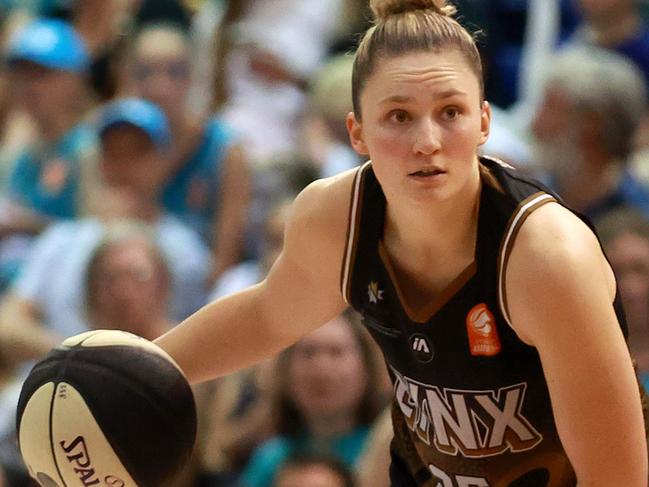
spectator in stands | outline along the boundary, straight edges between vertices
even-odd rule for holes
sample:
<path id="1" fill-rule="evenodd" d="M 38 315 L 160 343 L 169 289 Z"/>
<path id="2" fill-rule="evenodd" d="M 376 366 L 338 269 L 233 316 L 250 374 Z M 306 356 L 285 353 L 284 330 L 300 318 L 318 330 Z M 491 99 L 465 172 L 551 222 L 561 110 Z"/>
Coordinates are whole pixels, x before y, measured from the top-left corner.
<path id="1" fill-rule="evenodd" d="M 248 487 L 260 487 L 271 486 L 278 468 L 287 457 L 303 452 L 319 452 L 332 455 L 352 468 L 362 453 L 370 426 L 385 403 L 378 390 L 379 372 L 365 331 L 343 314 L 304 338 L 280 357 L 277 370 L 278 384 L 276 409 L 278 422 L 277 435 L 258 448 L 242 475 L 242 484 Z"/>
<path id="2" fill-rule="evenodd" d="M 300 455 L 289 458 L 278 470 L 273 487 L 353 487 L 356 485 L 352 472 L 341 462 L 333 458 L 321 455 Z"/>
<path id="3" fill-rule="evenodd" d="M 83 121 L 83 114 L 88 105 L 86 77 L 89 66 L 89 58 L 83 41 L 69 24 L 56 20 L 35 20 L 17 31 L 10 40 L 5 55 L 8 72 L 9 96 L 19 112 L 26 114 L 29 128 L 20 129 L 22 143 L 24 147 L 14 147 L 4 151 L 6 159 L 2 163 L 8 174 L 8 193 L 0 204 L 0 289 L 4 289 L 15 278 L 30 248 L 34 236 L 40 233 L 50 222 L 77 217 L 84 207 L 83 175 L 95 157 L 96 139 L 92 128 Z M 4 135 L 14 137 L 17 126 L 24 125 L 18 116 L 10 121 L 11 129 Z"/>
<path id="4" fill-rule="evenodd" d="M 263 280 L 278 256 L 282 249 L 285 223 L 290 209 L 291 200 L 283 200 L 268 211 L 263 226 L 263 231 L 260 255 L 258 259 L 245 261 L 226 270 L 217 282 L 211 294 L 211 298 L 215 299 L 240 290 Z"/>
<path id="5" fill-rule="evenodd" d="M 38 240 L 22 275 L 0 306 L 0 341 L 3 351 L 11 355 L 14 360 L 40 357 L 64 337 L 84 331 L 87 325 L 83 316 L 84 274 L 90 257 L 104 235 L 106 222 L 125 218 L 138 220 L 152 225 L 156 240 L 169 265 L 172 278 L 169 317 L 175 321 L 181 320 L 203 303 L 205 298 L 205 284 L 209 267 L 209 253 L 197 235 L 174 217 L 164 213 L 158 202 L 158 195 L 168 174 L 164 153 L 168 145 L 169 133 L 164 115 L 154 104 L 138 99 L 124 99 L 110 104 L 101 113 L 98 128 L 101 140 L 100 182 L 105 185 L 94 190 L 97 201 L 90 205 L 97 217 L 54 225 Z"/>
<path id="6" fill-rule="evenodd" d="M 126 92 L 145 98 L 161 107 L 169 120 L 172 136 L 170 176 L 162 195 L 165 208 L 186 222 L 201 234 L 212 250 L 214 267 L 211 273 L 212 283 L 227 268 L 238 262 L 241 256 L 250 194 L 250 174 L 243 150 L 228 127 L 216 117 L 196 116 L 188 110 L 188 97 L 190 86 L 191 53 L 188 39 L 181 29 L 168 24 L 144 27 L 135 38 L 126 71 Z"/>
<path id="7" fill-rule="evenodd" d="M 611 50 L 629 59 L 642 71 L 645 81 L 647 92 L 649 96 L 649 26 L 647 19 L 643 18 L 641 0 L 579 0 L 578 2 L 583 18 L 583 22 L 571 40 L 572 44 L 594 45 Z M 646 107 L 644 119 L 636 132 L 637 150 L 649 149 L 649 107 Z M 646 168 L 640 168 L 641 173 L 646 174 Z"/>
<path id="8" fill-rule="evenodd" d="M 82 115 L 88 107 L 86 94 L 85 78 L 89 65 L 89 57 L 83 41 L 69 24 L 56 20 L 35 20 L 17 32 L 9 42 L 6 57 L 10 71 L 10 85 L 15 102 L 24 107 L 33 120 L 37 130 L 36 137 L 14 163 L 10 178 L 9 195 L 10 203 L 3 213 L 2 234 L 6 235 L 14 232 L 39 233 L 52 220 L 74 218 L 80 214 L 80 186 L 81 174 L 89 164 L 94 152 L 96 140 L 91 126 L 83 121 Z"/>
<path id="9" fill-rule="evenodd" d="M 633 64 L 616 54 L 593 47 L 565 49 L 558 54 L 549 67 L 543 102 L 539 106 L 532 128 L 536 141 L 534 159 L 549 175 L 548 182 L 564 198 L 568 205 L 594 219 L 606 211 L 619 206 L 630 206 L 638 209 L 649 218 L 649 191 L 626 167 L 631 153 L 633 135 L 642 117 L 646 104 L 645 88 L 642 76 Z"/>
<path id="10" fill-rule="evenodd" d="M 582 23 L 571 40 L 572 43 L 593 45 L 608 49 L 628 58 L 634 62 L 643 73 L 649 87 L 649 27 L 641 16 L 640 4 L 639 0 L 579 0 L 578 2 L 583 19 Z"/>
<path id="11" fill-rule="evenodd" d="M 101 242 L 94 251 L 87 265 L 85 280 L 85 314 L 89 327 L 95 329 L 118 329 L 128 331 L 152 341 L 173 326 L 167 312 L 171 288 L 171 276 L 169 268 L 161 251 L 157 246 L 152 230 L 143 224 L 126 221 L 118 221 L 108 225 Z"/>
<path id="12" fill-rule="evenodd" d="M 322 0 L 315 2 L 306 2 L 302 0 L 251 0 L 244 3 L 244 7 L 236 22 L 226 27 L 230 51 L 225 57 L 223 82 L 227 91 L 227 99 L 221 108 L 222 115 L 243 137 L 253 165 L 258 166 L 276 159 L 285 159 L 293 157 L 299 148 L 299 128 L 307 97 L 305 90 L 310 79 L 326 57 L 329 46 L 335 36 L 340 16 L 344 12 L 342 0 Z"/>
<path id="13" fill-rule="evenodd" d="M 358 165 L 360 161 L 359 157 L 349 145 L 349 138 L 345 125 L 346 115 L 353 110 L 351 93 L 353 57 L 348 55 L 340 55 L 326 62 L 322 68 L 316 72 L 310 85 L 308 109 L 304 124 L 306 157 L 318 167 L 320 177 L 329 177 Z"/>
<path id="14" fill-rule="evenodd" d="M 162 250 L 157 244 L 155 234 L 150 226 L 137 222 L 120 220 L 107 225 L 102 240 L 95 249 L 88 262 L 85 275 L 85 315 L 90 329 L 116 329 L 126 331 L 153 341 L 173 325 L 167 312 L 171 293 L 171 272 Z M 193 486 L 199 469 L 195 456 L 173 480 L 168 482 L 164 487 L 184 487 Z M 206 413 L 206 395 L 214 386 L 213 382 L 194 387 L 199 423 L 202 427 Z M 197 449 L 201 446 L 205 434 L 199 434 Z"/>
<path id="15" fill-rule="evenodd" d="M 627 208 L 622 208 L 606 214 L 595 223 L 612 267 L 616 274 L 618 287 L 623 303 L 629 331 L 628 341 L 631 354 L 637 365 L 640 378 L 646 388 L 649 387 L 649 222 L 644 215 Z"/>

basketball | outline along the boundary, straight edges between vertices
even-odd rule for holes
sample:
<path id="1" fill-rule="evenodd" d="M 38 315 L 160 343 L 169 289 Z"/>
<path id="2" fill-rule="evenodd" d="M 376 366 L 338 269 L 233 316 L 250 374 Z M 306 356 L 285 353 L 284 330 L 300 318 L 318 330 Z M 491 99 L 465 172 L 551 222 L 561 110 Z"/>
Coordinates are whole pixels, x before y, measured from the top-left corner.
<path id="1" fill-rule="evenodd" d="M 23 386 L 17 408 L 17 428 L 20 451 L 31 476 L 44 487 L 83 486 L 138 487 L 158 487 L 166 484 L 186 462 L 191 454 L 196 434 L 196 411 L 192 391 L 181 370 L 163 350 L 151 342 L 126 332 L 111 330 L 96 330 L 77 335 L 66 340 L 33 368 Z"/>

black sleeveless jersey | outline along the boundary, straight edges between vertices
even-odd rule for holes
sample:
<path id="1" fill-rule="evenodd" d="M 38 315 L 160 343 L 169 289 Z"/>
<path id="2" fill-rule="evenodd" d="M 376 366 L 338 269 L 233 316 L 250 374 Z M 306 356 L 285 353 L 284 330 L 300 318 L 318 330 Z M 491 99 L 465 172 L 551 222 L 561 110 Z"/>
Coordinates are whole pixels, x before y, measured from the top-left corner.
<path id="1" fill-rule="evenodd" d="M 559 198 L 541 184 L 518 175 L 515 170 L 494 159 L 481 158 L 482 184 L 474 262 L 422 314 L 409 309 L 402 298 L 382 242 L 386 199 L 369 162 L 359 169 L 354 183 L 348 240 L 342 274 L 342 291 L 346 301 L 362 315 L 365 325 L 382 349 L 394 385 L 393 420 L 395 437 L 392 443 L 393 462 L 391 476 L 394 487 L 422 485 L 440 487 L 563 487 L 576 485 L 575 475 L 559 439 L 552 413 L 548 390 L 537 351 L 520 340 L 508 323 L 504 270 L 518 230 L 532 211 L 549 202 L 560 202 Z M 617 297 L 614 306 L 626 336 L 626 324 Z"/>

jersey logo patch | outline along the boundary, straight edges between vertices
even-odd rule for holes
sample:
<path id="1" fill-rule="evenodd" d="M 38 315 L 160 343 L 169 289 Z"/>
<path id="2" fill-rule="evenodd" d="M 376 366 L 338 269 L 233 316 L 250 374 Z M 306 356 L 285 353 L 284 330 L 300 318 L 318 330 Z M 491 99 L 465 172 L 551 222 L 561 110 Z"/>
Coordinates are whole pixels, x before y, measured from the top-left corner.
<path id="1" fill-rule="evenodd" d="M 480 303 L 472 308 L 467 315 L 466 322 L 468 336 L 471 356 L 494 356 L 501 352 L 501 344 L 498 335 L 495 318 L 485 303 Z"/>
<path id="2" fill-rule="evenodd" d="M 379 288 L 378 282 L 374 281 L 371 281 L 368 286 L 368 292 L 369 302 L 374 304 L 378 304 L 378 302 L 383 300 L 383 295 L 384 291 Z"/>
<path id="3" fill-rule="evenodd" d="M 409 341 L 413 354 L 418 362 L 423 363 L 427 363 L 431 362 L 434 356 L 434 350 L 431 341 L 425 335 L 417 333 L 411 336 Z"/>

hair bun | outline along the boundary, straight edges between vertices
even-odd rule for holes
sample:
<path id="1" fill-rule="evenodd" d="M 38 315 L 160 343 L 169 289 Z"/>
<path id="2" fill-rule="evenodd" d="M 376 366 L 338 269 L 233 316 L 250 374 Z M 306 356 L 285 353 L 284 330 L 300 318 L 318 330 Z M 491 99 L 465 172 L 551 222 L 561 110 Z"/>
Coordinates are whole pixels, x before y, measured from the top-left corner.
<path id="1" fill-rule="evenodd" d="M 393 15 L 397 15 L 412 11 L 421 10 L 429 10 L 444 16 L 453 16 L 456 12 L 456 7 L 447 4 L 446 0 L 370 0 L 370 6 L 377 21 L 381 21 Z"/>

